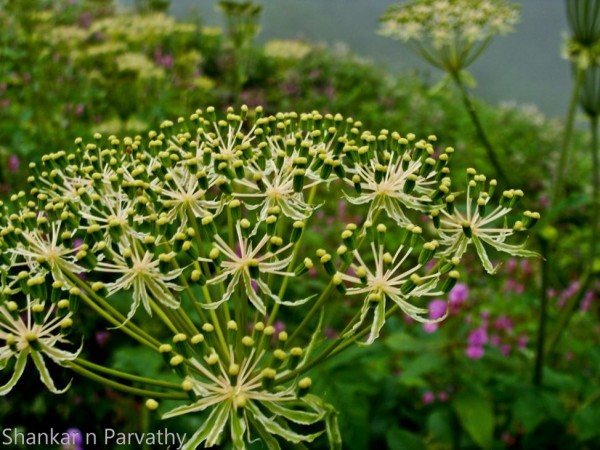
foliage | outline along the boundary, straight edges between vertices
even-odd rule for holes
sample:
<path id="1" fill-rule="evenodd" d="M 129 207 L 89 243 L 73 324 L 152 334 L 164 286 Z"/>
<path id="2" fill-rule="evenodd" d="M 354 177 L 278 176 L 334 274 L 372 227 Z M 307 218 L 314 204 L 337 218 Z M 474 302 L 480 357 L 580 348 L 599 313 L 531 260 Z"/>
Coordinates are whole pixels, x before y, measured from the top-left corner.
<path id="1" fill-rule="evenodd" d="M 600 393 L 590 380 L 598 379 L 600 368 L 597 289 L 593 281 L 582 290 L 578 277 L 590 246 L 589 157 L 581 150 L 591 143 L 580 130 L 573 131 L 566 173 L 563 199 L 555 205 L 551 201 L 554 179 L 546 175 L 562 165 L 555 156 L 565 128 L 559 120 L 549 121 L 532 106 L 505 104 L 495 107 L 473 100 L 492 145 L 501 151 L 502 165 L 528 194 L 523 209 L 542 210 L 552 203 L 539 232 L 554 250 L 547 314 L 550 325 L 560 322 L 571 305 L 574 312 L 570 324 L 545 362 L 543 385 L 533 388 L 531 381 L 537 335 L 541 263 L 509 261 L 499 267 L 493 280 L 475 269 L 477 256 L 465 254 L 461 283 L 451 291 L 449 315 L 441 324 L 422 325 L 397 316 L 388 319 L 379 339 L 366 350 L 354 347 L 310 369 L 311 392 L 340 411 L 339 421 L 345 448 L 437 449 L 464 448 L 596 448 L 600 439 L 597 432 Z M 27 161 L 41 162 L 42 154 L 72 147 L 72 136 L 81 135 L 87 142 L 95 132 L 125 136 L 145 135 L 150 124 L 212 103 L 223 114 L 228 104 L 264 105 L 266 117 L 278 111 L 317 110 L 361 118 L 364 129 L 398 128 L 426 135 L 435 130 L 439 142 L 452 143 L 460 157 L 452 159 L 452 172 L 460 173 L 471 167 L 493 170 L 457 94 L 443 86 L 431 87 L 423 74 L 403 73 L 394 77 L 346 52 L 299 41 L 275 41 L 260 47 L 252 42 L 258 30 L 257 16 L 252 17 L 236 55 L 235 25 L 224 32 L 195 23 L 178 23 L 164 13 L 165 1 L 136 2 L 140 12 L 118 13 L 110 1 L 88 0 L 78 2 L 37 0 L 28 2 L 2 1 L 0 46 L 3 62 L 0 73 L 0 174 L 7 196 L 26 186 Z M 99 431 L 105 427 L 138 432 L 161 426 L 157 418 L 149 416 L 142 400 L 75 378 L 71 389 L 58 400 L 36 390 L 18 387 L 41 385 L 34 364 L 29 363 L 21 379 L 0 409 L 2 427 L 26 425 L 28 430 L 45 431 L 50 424 L 64 430 L 74 425 L 85 431 Z M 81 307 L 76 313 L 79 332 L 87 337 L 82 355 L 105 367 L 171 383 L 181 380 L 153 350 L 144 351 L 132 340 L 126 345 L 93 313 Z M 322 233 L 304 236 L 308 252 L 340 239 L 340 230 L 334 231 L 337 217 L 353 223 L 357 207 L 339 201 L 336 191 L 318 192 L 325 203 L 313 217 Z M 567 41 L 564 51 L 578 66 L 591 65 L 594 39 L 584 39 L 593 2 L 568 1 L 576 39 Z M 356 295 L 343 302 L 339 293 L 334 307 L 323 319 L 324 339 L 315 348 L 317 353 L 334 344 L 362 303 Z M 306 272 L 303 283 L 290 283 L 294 298 L 302 299 L 325 288 L 324 270 Z M 593 68 L 577 96 L 587 110 L 594 112 L 597 77 Z M 302 320 L 303 314 L 284 307 L 272 327 L 291 333 Z M 169 420 L 169 429 L 191 436 L 198 428 L 197 418 L 182 417 Z M 439 297 L 419 304 L 433 322 L 441 317 Z M 117 311 L 126 318 L 132 299 L 115 293 L 111 298 Z M 61 389 L 72 379 L 59 368 L 50 366 L 50 376 Z M 156 315 L 143 326 L 150 336 L 163 336 Z M 398 245 L 391 223 L 384 242 L 391 248 Z M 163 400 L 160 411 L 177 408 L 182 401 Z M 466 185 L 459 179 L 452 189 L 466 193 Z M 319 437 L 309 447 L 326 446 L 326 439 Z M 490 263 L 497 264 L 500 255 L 490 250 Z M 143 305 L 133 318 L 144 317 Z M 312 338 L 308 332 L 301 336 L 305 343 Z M 418 214 L 409 216 L 421 226 Z M 81 343 L 70 334 L 70 342 Z"/>

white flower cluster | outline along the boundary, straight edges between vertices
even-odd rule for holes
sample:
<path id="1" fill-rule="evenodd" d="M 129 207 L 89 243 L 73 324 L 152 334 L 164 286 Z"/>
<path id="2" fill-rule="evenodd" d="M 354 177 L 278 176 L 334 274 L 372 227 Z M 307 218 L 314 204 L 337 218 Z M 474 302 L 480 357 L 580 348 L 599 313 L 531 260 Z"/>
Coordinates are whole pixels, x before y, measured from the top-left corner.
<path id="1" fill-rule="evenodd" d="M 220 443 L 227 426 L 235 448 L 244 448 L 253 430 L 274 449 L 277 437 L 294 442 L 315 440 L 314 424 L 324 420 L 330 440 L 337 446 L 334 413 L 316 397 L 306 394 L 311 380 L 300 375 L 335 351 L 335 347 L 319 355 L 316 344 L 322 337 L 324 311 L 346 298 L 358 297 L 359 303 L 334 347 L 365 337 L 368 344 L 378 337 L 388 315 L 399 309 L 418 321 L 429 322 L 422 298 L 447 292 L 459 277 L 458 263 L 472 243 L 487 272 L 495 271 L 487 253 L 490 248 L 522 257 L 535 255 L 523 248 L 523 233 L 539 219 L 539 214 L 527 211 L 517 221 L 508 217 L 523 194 L 520 190 L 505 190 L 494 207 L 496 182 L 469 169 L 466 192 L 453 190 L 449 166 L 453 148 L 439 148 L 434 135 L 424 139 L 383 130 L 375 134 L 362 129 L 362 123 L 339 115 L 290 112 L 264 116 L 262 108 L 231 110 L 220 119 L 212 107 L 173 122 L 167 121 L 145 138 L 96 135 L 87 145 L 78 137 L 74 152 L 60 151 L 44 156 L 40 164 L 31 163 L 31 191 L 15 194 L 0 216 L 0 341 L 0 359 L 14 372 L 2 394 L 14 386 L 29 354 L 43 373 L 41 353 L 85 376 L 95 366 L 81 366 L 79 355 L 54 348 L 77 319 L 77 304 L 84 304 L 122 331 L 160 353 L 182 380 L 180 387 L 194 402 L 171 411 L 165 417 L 210 410 L 207 420 L 185 447 Z M 164 333 L 150 335 L 144 328 L 150 321 L 162 323 Z M 290 331 L 274 335 L 274 319 L 285 319 Z M 341 197 L 348 213 L 335 212 Z M 304 435 L 293 424 L 307 425 Z M 464 196 L 465 208 L 454 205 Z M 129 311 L 127 315 L 118 312 L 124 305 Z"/>
<path id="2" fill-rule="evenodd" d="M 459 62 L 462 68 L 468 66 L 497 34 L 504 34 L 512 31 L 519 19 L 520 10 L 517 4 L 504 0 L 414 0 L 409 2 L 391 6 L 381 18 L 381 34 L 410 43 L 431 62 L 435 61 L 436 66 Z"/>

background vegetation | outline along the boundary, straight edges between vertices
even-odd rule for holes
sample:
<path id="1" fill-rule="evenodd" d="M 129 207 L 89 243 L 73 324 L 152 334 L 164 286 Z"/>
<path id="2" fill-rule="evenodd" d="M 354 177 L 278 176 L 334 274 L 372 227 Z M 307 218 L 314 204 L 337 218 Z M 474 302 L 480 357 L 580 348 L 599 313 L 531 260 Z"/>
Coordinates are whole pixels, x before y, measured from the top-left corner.
<path id="1" fill-rule="evenodd" d="M 583 261 L 589 255 L 591 203 L 589 137 L 584 131 L 575 131 L 568 151 L 563 200 L 548 209 L 560 147 L 564 134 L 564 122 L 547 119 L 534 108 L 515 105 L 495 106 L 475 100 L 480 117 L 506 169 L 527 194 L 528 208 L 542 211 L 545 220 L 531 246 L 544 253 L 551 247 L 552 261 L 542 269 L 542 260 L 504 261 L 496 278 L 472 270 L 451 293 L 452 315 L 436 329 L 396 317 L 386 328 L 384 337 L 370 348 L 356 348 L 315 371 L 315 390 L 339 409 L 345 448 L 430 449 L 512 448 L 519 449 L 599 449 L 600 443 L 600 346 L 597 261 L 582 281 Z M 134 10 L 121 15 L 111 0 L 35 0 L 16 2 L 5 0 L 0 5 L 0 186 L 4 196 L 26 187 L 27 164 L 49 151 L 71 148 L 75 136 L 89 137 L 95 132 L 124 135 L 142 134 L 165 118 L 174 118 L 210 104 L 223 111 L 230 104 L 264 105 L 267 113 L 282 110 L 336 112 L 361 120 L 367 129 L 436 134 L 441 145 L 453 145 L 461 155 L 453 160 L 454 172 L 472 166 L 494 173 L 457 92 L 451 88 L 435 89 L 410 71 L 393 77 L 348 53 L 299 41 L 271 41 L 259 46 L 254 40 L 258 28 L 237 30 L 204 27 L 199 19 L 180 23 L 165 13 L 169 1 L 136 1 Z M 18 426 L 29 431 L 72 428 L 97 432 L 108 427 L 126 431 L 152 430 L 165 425 L 147 414 L 140 401 L 77 379 L 66 396 L 56 397 L 38 391 L 37 374 L 28 373 L 31 390 L 20 389 L 0 404 L 0 423 L 4 428 Z M 151 377 L 162 367 L 137 347 L 108 339 L 100 321 L 90 316 L 84 323 L 96 334 L 94 360 Z M 199 425 L 188 419 L 169 422 L 169 430 L 188 432 Z M 333 321 L 329 333 L 334 336 L 338 325 Z M 259 24 L 259 14 L 248 23 Z"/>

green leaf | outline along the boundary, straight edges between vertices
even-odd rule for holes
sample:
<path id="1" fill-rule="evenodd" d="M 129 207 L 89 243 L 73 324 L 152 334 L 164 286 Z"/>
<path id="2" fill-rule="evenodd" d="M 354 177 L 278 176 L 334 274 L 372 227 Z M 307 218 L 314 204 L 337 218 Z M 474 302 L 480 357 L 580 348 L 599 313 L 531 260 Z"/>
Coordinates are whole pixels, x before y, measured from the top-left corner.
<path id="1" fill-rule="evenodd" d="M 431 438 L 432 442 L 445 444 L 446 447 L 451 446 L 456 432 L 453 428 L 452 413 L 450 409 L 446 408 L 442 409 L 438 409 L 434 411 L 428 416 L 427 423 L 427 430 L 428 434 Z"/>
<path id="2" fill-rule="evenodd" d="M 148 377 L 153 377 L 160 373 L 164 361 L 157 355 L 156 351 L 146 347 L 126 347 L 117 348 L 113 353 L 112 358 L 112 368 L 125 372 Z"/>
<path id="3" fill-rule="evenodd" d="M 600 424 L 600 402 L 596 402 L 584 406 L 577 411 L 574 416 L 573 421 L 577 431 L 576 434 L 580 441 L 585 441 L 600 436 L 600 427 L 597 425 Z"/>
<path id="4" fill-rule="evenodd" d="M 392 350 L 396 352 L 418 352 L 423 346 L 423 342 L 415 337 L 403 331 L 392 333 L 383 343 Z"/>
<path id="5" fill-rule="evenodd" d="M 442 368 L 445 364 L 444 359 L 439 354 L 430 352 L 428 353 L 423 353 L 407 363 L 401 376 L 411 379 L 412 378 L 419 378 L 423 375 L 436 372 Z"/>
<path id="6" fill-rule="evenodd" d="M 493 444 L 494 418 L 493 404 L 488 398 L 477 392 L 473 391 L 460 392 L 455 396 L 452 402 L 452 406 L 456 412 L 463 427 L 469 434 L 475 443 L 485 449 L 490 449 Z"/>
<path id="7" fill-rule="evenodd" d="M 549 418 L 544 405 L 541 401 L 540 403 L 538 396 L 531 393 L 523 393 L 514 404 L 513 409 L 514 419 L 525 432 L 528 433 L 532 432 L 539 424 Z"/>
<path id="8" fill-rule="evenodd" d="M 395 426 L 386 431 L 386 442 L 389 450 L 425 450 L 426 448 L 422 440 L 418 435 L 402 429 L 396 426 Z"/>

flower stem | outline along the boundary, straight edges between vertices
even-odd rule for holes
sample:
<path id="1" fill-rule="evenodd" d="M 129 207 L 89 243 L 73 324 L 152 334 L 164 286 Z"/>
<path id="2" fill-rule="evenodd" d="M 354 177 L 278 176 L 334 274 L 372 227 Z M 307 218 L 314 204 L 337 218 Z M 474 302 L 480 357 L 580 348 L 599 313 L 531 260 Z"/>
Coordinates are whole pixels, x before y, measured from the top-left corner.
<path id="1" fill-rule="evenodd" d="M 577 291 L 567 302 L 563 309 L 560 317 L 553 334 L 546 347 L 546 354 L 551 354 L 554 350 L 575 311 L 576 307 L 584 296 L 593 277 L 595 261 L 597 253 L 596 249 L 598 244 L 599 223 L 600 191 L 600 165 L 598 151 L 598 117 L 594 116 L 590 117 L 591 137 L 592 179 L 591 221 L 591 231 L 590 246 L 587 264 L 583 273 L 580 279 L 580 285 Z"/>
<path id="2" fill-rule="evenodd" d="M 576 293 L 570 298 L 568 300 L 562 310 L 557 324 L 554 328 L 553 332 L 550 338 L 547 342 L 545 352 L 547 356 L 553 353 L 562 335 L 575 311 L 575 307 L 581 300 L 585 294 L 586 291 L 592 278 L 590 269 L 588 267 L 579 280 L 580 286 Z"/>
<path id="3" fill-rule="evenodd" d="M 129 393 L 135 395 L 147 398 L 155 398 L 179 400 L 189 399 L 189 397 L 184 393 L 179 394 L 154 391 L 132 387 L 106 378 L 84 368 L 75 361 L 67 361 L 63 364 L 75 372 L 107 387 Z"/>
<path id="4" fill-rule="evenodd" d="M 148 335 L 142 330 L 130 322 L 126 322 L 126 319 L 123 317 L 103 299 L 87 288 L 83 282 L 71 274 L 66 274 L 70 279 L 78 284 L 82 289 L 81 298 L 96 312 L 116 327 L 123 330 L 128 335 L 139 342 L 153 349 L 157 349 L 160 344 L 157 340 Z M 114 312 L 118 314 L 116 318 Z M 93 301 L 91 297 L 95 298 Z"/>
<path id="5" fill-rule="evenodd" d="M 77 358 L 76 361 L 78 364 L 87 368 L 113 376 L 130 380 L 136 382 L 167 388 L 176 389 L 182 389 L 179 384 L 170 382 L 131 374 L 96 364 L 81 358 Z"/>
<path id="6" fill-rule="evenodd" d="M 546 257 L 548 253 L 548 244 L 546 240 L 541 239 L 541 253 L 542 257 L 541 262 L 541 293 L 540 300 L 541 300 L 538 325 L 538 330 L 533 377 L 533 384 L 536 386 L 541 386 L 542 382 L 545 352 L 545 345 L 547 318 L 548 295 L 549 281 L 549 262 Z"/>
<path id="7" fill-rule="evenodd" d="M 294 341 L 316 313 L 319 311 L 324 302 L 329 299 L 329 295 L 334 286 L 332 281 L 330 281 L 325 289 L 321 294 L 317 300 L 313 305 L 300 324 L 296 328 L 289 338 L 287 343 L 288 347 Z"/>
<path id="8" fill-rule="evenodd" d="M 314 359 L 277 379 L 277 384 L 283 383 L 292 379 L 299 374 L 304 372 L 326 360 L 338 354 L 354 344 L 357 340 L 366 335 L 371 331 L 370 326 L 367 326 L 349 338 L 341 337 L 337 338 L 322 352 Z M 398 305 L 394 304 L 386 313 L 386 319 L 398 309 Z"/>
<path id="9" fill-rule="evenodd" d="M 598 150 L 598 116 L 592 116 L 589 118 L 590 122 L 591 141 L 592 175 L 591 225 L 592 229 L 591 234 L 589 260 L 588 264 L 591 271 L 594 272 L 595 259 L 597 255 L 596 247 L 598 243 L 599 221 L 600 195 L 600 168 Z"/>
<path id="10" fill-rule="evenodd" d="M 299 251 L 300 251 L 302 242 L 305 235 L 306 225 L 308 224 L 305 224 L 298 240 L 295 244 L 293 249 L 292 258 L 288 266 L 287 271 L 292 271 L 296 264 Z M 281 300 L 286 291 L 290 277 L 284 277 L 280 288 L 278 294 L 278 296 Z M 272 325 L 274 322 L 280 306 L 278 303 L 275 303 L 272 311 L 269 316 L 268 325 Z M 313 204 L 316 193 L 317 184 L 311 188 L 309 195 L 308 202 L 309 206 Z"/>
<path id="11" fill-rule="evenodd" d="M 487 153 L 487 155 L 496 172 L 499 179 L 505 185 L 509 185 L 509 180 L 497 156 L 496 152 L 487 135 L 483 127 L 465 86 L 460 76 L 460 72 L 454 71 L 449 73 L 459 89 L 463 103 L 467 111 L 476 130 L 479 139 L 483 145 Z"/>
<path id="12" fill-rule="evenodd" d="M 575 82 L 572 89 L 567 115 L 564 133 L 560 151 L 558 164 L 556 168 L 556 172 L 554 182 L 554 188 L 551 199 L 551 205 L 554 206 L 558 201 L 562 192 L 563 188 L 565 168 L 567 164 L 567 156 L 572 136 L 574 126 L 575 114 L 577 106 L 579 94 L 583 80 L 584 70 L 580 65 L 576 65 L 576 71 Z"/>

